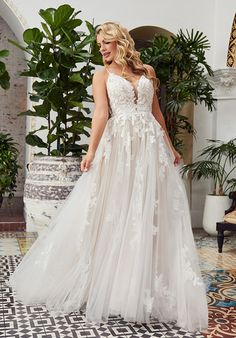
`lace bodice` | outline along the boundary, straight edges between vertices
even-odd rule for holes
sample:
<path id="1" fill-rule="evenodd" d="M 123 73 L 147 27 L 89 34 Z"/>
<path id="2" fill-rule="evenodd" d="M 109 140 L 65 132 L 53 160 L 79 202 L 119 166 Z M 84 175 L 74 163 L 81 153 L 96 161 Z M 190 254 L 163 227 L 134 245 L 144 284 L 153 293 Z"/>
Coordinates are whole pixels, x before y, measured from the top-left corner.
<path id="1" fill-rule="evenodd" d="M 152 106 L 153 93 L 154 93 L 152 81 L 143 75 L 139 78 L 135 85 L 121 76 L 114 73 L 109 72 L 108 76 L 107 85 L 107 89 L 111 111 L 111 116 L 119 115 L 140 114 L 150 114 Z"/>

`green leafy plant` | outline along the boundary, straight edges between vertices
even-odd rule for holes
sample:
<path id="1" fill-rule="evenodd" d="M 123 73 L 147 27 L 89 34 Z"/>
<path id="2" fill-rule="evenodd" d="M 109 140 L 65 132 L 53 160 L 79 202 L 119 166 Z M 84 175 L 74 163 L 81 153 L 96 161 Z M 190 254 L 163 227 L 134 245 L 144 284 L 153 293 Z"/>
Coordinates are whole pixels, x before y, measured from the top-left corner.
<path id="1" fill-rule="evenodd" d="M 181 137 L 183 132 L 194 133 L 194 129 L 187 117 L 181 114 L 181 110 L 187 102 L 200 103 L 204 103 L 209 110 L 214 110 L 214 99 L 212 95 L 213 89 L 208 80 L 207 75 L 212 75 L 212 71 L 206 60 L 205 53 L 210 47 L 208 40 L 201 32 L 187 31 L 186 35 L 181 29 L 178 34 L 169 38 L 162 36 L 157 36 L 150 42 L 150 46 L 141 50 L 141 57 L 144 62 L 153 66 L 160 81 L 160 105 L 163 112 L 170 137 L 175 147 L 181 151 L 183 144 Z"/>
<path id="2" fill-rule="evenodd" d="M 199 160 L 191 164 L 183 166 L 181 170 L 183 175 L 187 175 L 196 180 L 212 178 L 213 180 L 213 188 L 212 195 L 226 195 L 232 191 L 236 188 L 236 178 L 232 178 L 232 174 L 236 172 L 236 138 L 226 142 L 218 140 L 208 140 L 210 144 L 203 149 L 198 157 Z"/>
<path id="3" fill-rule="evenodd" d="M 16 185 L 16 180 L 18 173 L 18 169 L 21 167 L 17 164 L 18 158 L 18 151 L 16 147 L 16 143 L 13 140 L 10 134 L 6 133 L 6 134 L 1 132 L 0 135 L 0 207 L 4 194 L 7 194 L 10 198 L 14 196 Z"/>
<path id="4" fill-rule="evenodd" d="M 91 122 L 91 118 L 86 115 L 90 113 L 87 103 L 92 102 L 92 97 L 88 92 L 88 88 L 91 84 L 92 80 L 93 63 L 99 63 L 98 51 L 95 47 L 95 31 L 92 24 L 86 21 L 87 33 L 78 29 L 84 22 L 77 16 L 81 11 L 76 12 L 70 5 L 65 4 L 56 8 L 40 9 L 39 14 L 43 20 L 41 23 L 42 29 L 36 28 L 26 29 L 23 34 L 23 38 L 26 46 L 22 46 L 13 41 L 9 41 L 28 53 L 30 57 L 27 61 L 27 70 L 21 73 L 21 75 L 35 78 L 32 87 L 33 91 L 29 96 L 34 105 L 32 109 L 22 113 L 19 115 L 34 116 L 39 117 L 46 120 L 39 129 L 32 131 L 26 136 L 26 141 L 29 145 L 47 149 L 48 155 L 63 156 L 70 154 L 75 155 L 79 155 L 87 149 L 87 144 L 78 144 L 81 139 L 82 135 L 89 136 L 89 130 Z M 42 131 L 47 133 L 46 140 L 39 136 Z"/>
<path id="5" fill-rule="evenodd" d="M 5 63 L 2 61 L 0 61 L 0 85 L 4 90 L 9 89 L 10 85 L 10 77 L 8 71 L 6 69 Z M 9 51 L 7 50 L 1 50 L 0 53 L 0 59 L 5 58 L 9 56 Z"/>

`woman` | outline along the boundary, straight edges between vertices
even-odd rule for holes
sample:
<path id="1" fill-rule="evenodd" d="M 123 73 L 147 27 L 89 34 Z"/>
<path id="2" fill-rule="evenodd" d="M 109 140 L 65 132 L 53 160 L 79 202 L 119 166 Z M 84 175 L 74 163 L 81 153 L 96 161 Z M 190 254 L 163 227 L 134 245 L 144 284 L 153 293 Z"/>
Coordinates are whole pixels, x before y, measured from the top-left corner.
<path id="1" fill-rule="evenodd" d="M 93 92 L 95 107 L 92 124 L 92 132 L 88 152 L 81 164 L 81 168 L 84 173 L 75 186 L 60 212 L 49 228 L 36 242 L 28 252 L 10 280 L 20 298 L 26 303 L 46 303 L 48 309 L 57 313 L 62 313 L 79 310 L 82 306 L 86 306 L 86 316 L 89 321 L 100 322 L 107 319 L 110 314 L 119 314 L 129 321 L 148 322 L 151 316 L 166 322 L 175 320 L 178 325 L 191 331 L 207 328 L 207 306 L 204 286 L 201 277 L 191 227 L 187 200 L 184 188 L 175 165 L 179 164 L 180 156 L 170 141 L 155 92 L 157 81 L 153 68 L 147 65 L 143 65 L 139 58 L 139 54 L 134 48 L 134 43 L 127 30 L 117 23 L 105 23 L 97 28 L 97 42 L 103 57 L 105 67 L 93 76 Z"/>

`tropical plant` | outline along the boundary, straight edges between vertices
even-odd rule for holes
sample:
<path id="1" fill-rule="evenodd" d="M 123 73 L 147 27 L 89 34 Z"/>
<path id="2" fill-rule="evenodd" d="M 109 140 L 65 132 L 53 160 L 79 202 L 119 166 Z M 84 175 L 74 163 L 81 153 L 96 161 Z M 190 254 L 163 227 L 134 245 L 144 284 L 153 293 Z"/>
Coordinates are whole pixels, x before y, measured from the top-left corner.
<path id="1" fill-rule="evenodd" d="M 2 61 L 0 61 L 0 85 L 4 90 L 9 89 L 10 85 L 10 77 L 8 71 L 6 69 L 5 63 Z M 9 51 L 4 49 L 0 51 L 0 59 L 5 58 L 9 56 Z"/>
<path id="2" fill-rule="evenodd" d="M 30 99 L 34 104 L 31 110 L 20 113 L 20 115 L 33 116 L 42 118 L 46 121 L 39 129 L 29 132 L 26 137 L 26 141 L 29 145 L 47 149 L 48 155 L 63 156 L 70 154 L 75 155 L 79 155 L 88 148 L 86 144 L 78 144 L 81 139 L 82 135 L 89 136 L 89 130 L 91 122 L 91 118 L 86 115 L 90 113 L 90 110 L 86 104 L 92 101 L 92 97 L 87 90 L 92 81 L 92 72 L 94 68 L 91 63 L 100 63 L 95 42 L 95 31 L 93 25 L 87 21 L 85 22 L 88 32 L 78 30 L 83 22 L 78 16 L 80 11 L 76 12 L 69 4 L 65 4 L 55 8 L 40 9 L 39 14 L 43 20 L 41 23 L 42 29 L 36 28 L 26 29 L 23 34 L 23 38 L 26 46 L 22 46 L 14 41 L 9 41 L 26 52 L 31 57 L 27 61 L 27 70 L 21 73 L 21 75 L 35 78 L 32 87 L 33 91 L 30 95 Z M 46 141 L 40 135 L 41 131 L 47 132 Z"/>
<path id="3" fill-rule="evenodd" d="M 151 42 L 149 47 L 141 49 L 141 57 L 144 62 L 153 66 L 160 81 L 160 105 L 163 112 L 170 137 L 175 147 L 181 151 L 183 144 L 181 136 L 185 130 L 189 133 L 194 133 L 194 129 L 187 117 L 181 114 L 181 110 L 187 102 L 200 103 L 204 103 L 209 110 L 213 110 L 215 101 L 212 95 L 213 89 L 209 82 L 207 75 L 212 75 L 212 71 L 206 60 L 205 53 L 210 47 L 207 37 L 198 31 L 184 32 L 181 29 L 177 35 L 170 38 L 163 36 L 155 36 Z"/>
<path id="4" fill-rule="evenodd" d="M 13 140 L 10 134 L 1 132 L 0 135 L 0 207 L 4 194 L 7 194 L 10 198 L 14 196 L 16 185 L 16 181 L 18 170 L 21 167 L 17 164 L 18 158 L 18 151 L 16 147 L 16 143 Z"/>
<path id="5" fill-rule="evenodd" d="M 196 180 L 212 178 L 213 180 L 213 188 L 212 195 L 226 195 L 232 191 L 236 188 L 236 179 L 231 176 L 236 173 L 236 138 L 235 138 L 225 142 L 218 140 L 208 140 L 210 144 L 203 149 L 198 157 L 199 160 L 191 164 L 185 165 L 182 167 L 181 171 L 183 175 L 187 175 Z"/>

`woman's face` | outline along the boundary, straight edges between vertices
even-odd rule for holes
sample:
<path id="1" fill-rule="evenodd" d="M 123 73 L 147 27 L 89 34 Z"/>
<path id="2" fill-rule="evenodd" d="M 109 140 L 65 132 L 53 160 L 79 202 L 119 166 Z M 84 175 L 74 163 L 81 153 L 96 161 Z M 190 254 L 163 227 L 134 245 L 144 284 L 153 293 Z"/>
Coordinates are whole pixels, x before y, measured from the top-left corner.
<path id="1" fill-rule="evenodd" d="M 117 46 L 116 41 L 112 41 L 110 42 L 106 41 L 102 35 L 103 34 L 98 34 L 97 37 L 97 43 L 99 47 L 100 53 L 102 54 L 103 60 L 103 61 L 107 63 L 111 63 L 114 60 L 116 53 Z"/>

